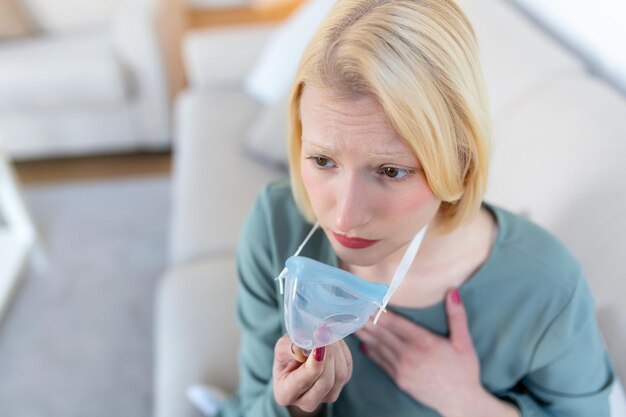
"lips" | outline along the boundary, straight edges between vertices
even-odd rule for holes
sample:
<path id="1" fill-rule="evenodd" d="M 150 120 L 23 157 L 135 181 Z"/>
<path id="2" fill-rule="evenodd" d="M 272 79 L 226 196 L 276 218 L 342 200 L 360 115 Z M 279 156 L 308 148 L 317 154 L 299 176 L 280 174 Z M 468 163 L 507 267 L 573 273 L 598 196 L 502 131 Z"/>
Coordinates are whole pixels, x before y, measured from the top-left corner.
<path id="1" fill-rule="evenodd" d="M 371 240 L 359 238 L 357 237 L 351 238 L 333 232 L 333 235 L 338 242 L 342 245 L 348 248 L 353 249 L 361 249 L 369 247 L 380 241 L 378 240 Z"/>

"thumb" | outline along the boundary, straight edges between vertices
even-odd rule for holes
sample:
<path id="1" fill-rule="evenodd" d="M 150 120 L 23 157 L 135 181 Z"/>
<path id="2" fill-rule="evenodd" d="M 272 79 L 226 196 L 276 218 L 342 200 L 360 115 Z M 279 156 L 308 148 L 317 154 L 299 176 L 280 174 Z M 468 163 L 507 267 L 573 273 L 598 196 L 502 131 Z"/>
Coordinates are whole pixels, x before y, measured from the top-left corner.
<path id="1" fill-rule="evenodd" d="M 473 346 L 468 326 L 466 312 L 462 302 L 459 290 L 456 288 L 447 292 L 446 305 L 450 335 L 450 339 L 453 345 L 459 350 L 464 351 L 473 350 Z"/>
<path id="2" fill-rule="evenodd" d="M 298 362 L 303 363 L 307 361 L 307 358 L 310 354 L 310 350 L 306 350 L 306 351 L 293 343 L 291 345 L 291 352 L 293 355 L 293 359 L 297 360 Z"/>

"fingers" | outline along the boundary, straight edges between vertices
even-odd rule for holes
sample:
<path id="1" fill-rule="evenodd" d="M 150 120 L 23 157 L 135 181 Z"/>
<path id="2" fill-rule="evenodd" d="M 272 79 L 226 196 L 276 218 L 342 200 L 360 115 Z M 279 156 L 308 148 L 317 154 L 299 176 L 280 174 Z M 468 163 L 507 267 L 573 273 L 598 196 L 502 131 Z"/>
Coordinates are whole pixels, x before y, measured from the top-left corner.
<path id="1" fill-rule="evenodd" d="M 323 361 L 315 361 L 318 362 L 307 366 L 309 360 L 315 360 L 312 355 L 302 363 L 297 359 L 300 359 L 296 350 L 292 350 L 292 343 L 287 333 L 276 342 L 274 356 L 273 376 L 275 388 L 275 397 L 277 402 L 282 405 L 290 405 L 299 397 L 311 387 L 323 372 Z"/>
<path id="2" fill-rule="evenodd" d="M 304 411 L 311 412 L 315 411 L 333 389 L 335 385 L 336 375 L 335 362 L 336 364 L 336 358 L 332 357 L 334 355 L 329 355 L 329 359 L 324 368 L 323 372 L 313 385 L 298 398 L 295 404 Z"/>
<path id="3" fill-rule="evenodd" d="M 400 315 L 389 311 L 383 314 L 376 325 L 371 322 L 366 325 L 361 331 L 357 332 L 357 336 L 363 340 L 370 348 L 377 348 L 379 354 L 389 359 L 393 362 L 403 354 L 408 346 L 413 350 L 429 351 L 444 339 L 440 336 Z"/>
<path id="4" fill-rule="evenodd" d="M 383 342 L 390 345 L 392 352 L 387 353 L 398 354 L 402 342 L 408 342 L 417 349 L 428 350 L 444 339 L 432 332 L 395 313 L 389 311 L 380 317 L 376 326 L 370 322 L 364 329 Z M 466 312 L 458 289 L 452 289 L 446 294 L 445 303 L 450 335 L 449 339 L 454 347 L 461 351 L 473 351 L 473 343 L 471 339 Z M 390 337 L 390 333 L 395 337 Z"/>
<path id="5" fill-rule="evenodd" d="M 409 337 L 415 325 L 414 323 L 395 313 L 392 311 L 388 310 L 383 314 L 381 315 L 377 323 L 375 326 L 371 320 L 366 327 L 368 327 L 376 329 L 381 328 L 385 328 L 391 330 L 401 338 Z"/>
<path id="6" fill-rule="evenodd" d="M 325 348 L 321 348 L 314 350 L 302 363 L 298 360 L 302 358 L 304 352 L 293 347 L 288 335 L 284 335 L 276 344 L 275 349 L 274 380 L 274 392 L 277 403 L 284 406 L 296 404 L 297 400 L 314 386 L 323 373 L 325 368 Z"/>
<path id="7" fill-rule="evenodd" d="M 339 348 L 337 354 L 334 355 L 335 382 L 333 387 L 325 397 L 324 396 L 323 402 L 330 403 L 337 401 L 343 387 L 350 379 L 352 375 L 352 356 L 347 344 L 343 341 L 341 341 L 337 344 Z"/>
<path id="8" fill-rule="evenodd" d="M 291 343 L 291 351 L 294 356 L 294 359 L 299 362 L 302 363 L 306 362 L 308 355 L 305 355 L 305 353 L 303 349 Z M 310 351 L 306 353 L 310 353 Z"/>
<path id="9" fill-rule="evenodd" d="M 450 331 L 450 341 L 454 347 L 461 351 L 473 351 L 473 345 L 468 325 L 466 311 L 463 305 L 460 294 L 459 289 L 453 289 L 446 294 L 446 308 L 448 319 L 448 323 Z"/>
<path id="10" fill-rule="evenodd" d="M 366 326 L 355 335 L 365 344 L 370 352 L 375 352 L 377 356 L 390 359 L 398 356 L 406 343 L 402 341 L 393 333 L 387 329 L 379 328 L 373 329 L 370 327 Z"/>
<path id="11" fill-rule="evenodd" d="M 369 348 L 367 344 L 363 344 L 359 347 L 367 357 L 378 366 L 385 371 L 385 372 L 391 379 L 395 380 L 397 373 L 397 362 L 391 358 L 382 353 L 379 349 L 373 349 Z"/>
<path id="12" fill-rule="evenodd" d="M 394 380 L 406 365 L 407 358 L 413 359 L 418 352 L 427 352 L 437 347 L 444 339 L 438 335 L 393 312 L 389 311 L 379 319 L 377 326 L 371 323 L 355 334 L 363 341 L 362 350 L 370 359 L 384 370 Z"/>
<path id="13" fill-rule="evenodd" d="M 275 365 L 279 365 L 279 367 L 283 367 L 287 365 L 287 364 L 296 360 L 295 351 L 291 349 L 292 343 L 287 333 L 276 342 L 274 349 L 274 359 Z"/>
<path id="14" fill-rule="evenodd" d="M 384 315 L 383 313 L 375 326 L 370 322 L 366 327 L 376 335 L 381 331 L 385 330 L 392 333 L 402 342 L 408 342 L 418 347 L 427 348 L 432 347 L 439 337 L 435 334 L 404 317 L 391 311 L 387 311 Z"/>
<path id="15" fill-rule="evenodd" d="M 362 342 L 361 349 L 370 359 L 380 367 L 393 379 L 397 373 L 396 367 L 398 358 L 408 344 L 397 331 L 405 325 L 401 324 L 395 325 L 394 314 L 389 311 L 381 317 L 376 325 L 370 323 L 355 334 Z M 383 321 L 383 316 L 387 316 Z"/>
<path id="16" fill-rule="evenodd" d="M 284 380 L 286 384 L 294 388 L 291 395 L 289 397 L 289 401 L 293 401 L 298 398 L 304 393 L 312 388 L 320 378 L 324 372 L 326 361 L 324 360 L 326 347 L 322 347 L 314 350 L 297 370 L 289 373 L 284 376 Z"/>
<path id="17" fill-rule="evenodd" d="M 323 402 L 333 402 L 337 400 L 345 383 L 349 380 L 352 374 L 352 356 L 345 342 L 341 341 L 329 346 L 313 350 L 303 363 L 298 362 L 302 353 L 296 346 L 291 347 L 291 341 L 287 338 L 289 345 L 285 346 L 285 341 L 279 340 L 276 349 L 288 351 L 290 359 L 288 364 L 281 367 L 275 364 L 274 385 L 274 393 L 277 403 L 283 406 L 295 405 L 307 412 L 315 411 Z M 276 357 L 285 354 L 276 352 Z"/>

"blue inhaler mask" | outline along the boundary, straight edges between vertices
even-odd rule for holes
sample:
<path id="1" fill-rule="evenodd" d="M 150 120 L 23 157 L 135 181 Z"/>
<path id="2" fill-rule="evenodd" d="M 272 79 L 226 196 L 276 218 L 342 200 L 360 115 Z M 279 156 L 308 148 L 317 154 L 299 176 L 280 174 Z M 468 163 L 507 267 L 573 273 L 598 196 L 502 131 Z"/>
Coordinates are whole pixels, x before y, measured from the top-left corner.
<path id="1" fill-rule="evenodd" d="M 375 325 L 391 297 L 404 278 L 417 253 L 427 230 L 425 225 L 415 236 L 405 252 L 390 285 L 369 282 L 351 273 L 306 257 L 298 256 L 304 246 L 319 226 L 317 222 L 294 255 L 287 259 L 285 267 L 278 277 L 281 294 L 284 294 L 284 311 L 286 328 L 293 343 L 304 349 L 313 349 L 331 344 L 357 331 L 366 325 L 372 314 L 378 309 L 374 322 Z"/>

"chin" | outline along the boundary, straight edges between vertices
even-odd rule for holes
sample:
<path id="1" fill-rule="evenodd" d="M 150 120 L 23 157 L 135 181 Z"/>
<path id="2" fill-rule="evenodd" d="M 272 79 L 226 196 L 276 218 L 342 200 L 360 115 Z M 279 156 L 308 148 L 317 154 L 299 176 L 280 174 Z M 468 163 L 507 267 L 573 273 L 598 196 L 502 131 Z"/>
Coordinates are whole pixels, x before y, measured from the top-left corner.
<path id="1" fill-rule="evenodd" d="M 350 249 L 340 245 L 341 244 L 332 244 L 333 248 L 338 257 L 345 263 L 355 266 L 369 267 L 375 265 L 385 258 L 385 254 L 381 253 L 380 249 L 375 247 L 376 245 L 372 247 L 363 249 Z"/>

